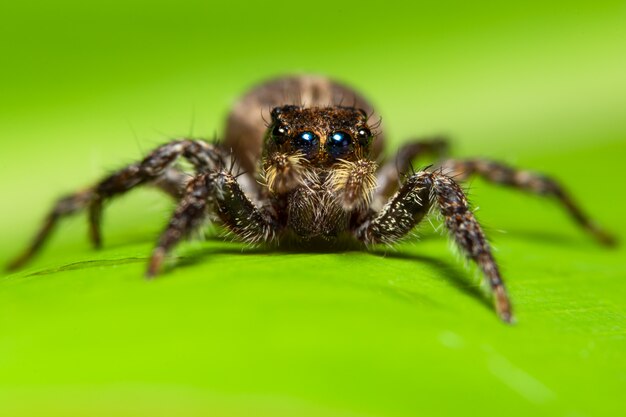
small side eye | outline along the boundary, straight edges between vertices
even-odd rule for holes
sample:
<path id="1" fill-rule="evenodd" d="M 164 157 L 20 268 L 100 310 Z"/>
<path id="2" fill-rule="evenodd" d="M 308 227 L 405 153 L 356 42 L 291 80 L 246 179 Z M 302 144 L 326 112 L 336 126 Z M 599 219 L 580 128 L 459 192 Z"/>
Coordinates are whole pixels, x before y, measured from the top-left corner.
<path id="1" fill-rule="evenodd" d="M 357 134 L 357 139 L 361 145 L 366 145 L 370 143 L 372 137 L 372 133 L 370 129 L 366 127 L 362 127 L 358 129 Z"/>
<path id="2" fill-rule="evenodd" d="M 348 153 L 351 149 L 352 145 L 352 137 L 347 133 L 342 131 L 338 131 L 332 133 L 328 138 L 326 145 L 330 154 L 335 158 L 343 156 Z"/>
<path id="3" fill-rule="evenodd" d="M 282 124 L 276 124 L 272 130 L 272 136 L 276 142 L 280 144 L 284 142 L 289 134 L 289 130 L 288 127 Z"/>
<path id="4" fill-rule="evenodd" d="M 307 154 L 309 154 L 317 148 L 319 141 L 319 137 L 314 133 L 309 131 L 305 131 L 298 134 L 292 139 L 291 143 L 293 148 L 301 150 Z"/>

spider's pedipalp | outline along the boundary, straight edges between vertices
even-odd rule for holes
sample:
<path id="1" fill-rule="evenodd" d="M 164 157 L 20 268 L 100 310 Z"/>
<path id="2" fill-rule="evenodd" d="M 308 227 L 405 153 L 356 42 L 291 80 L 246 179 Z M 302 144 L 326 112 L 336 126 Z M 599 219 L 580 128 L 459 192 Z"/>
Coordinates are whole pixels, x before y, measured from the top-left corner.
<path id="1" fill-rule="evenodd" d="M 276 152 L 268 156 L 264 161 L 263 171 L 261 175 L 264 184 L 271 193 L 279 194 L 283 194 L 304 183 L 303 178 L 306 169 L 305 165 L 306 161 L 302 152 L 295 152 L 291 154 Z"/>
<path id="2" fill-rule="evenodd" d="M 377 184 L 375 174 L 378 165 L 373 161 L 366 159 L 359 159 L 355 161 L 339 160 L 331 169 L 326 181 L 330 184 L 327 186 L 335 192 L 340 203 L 345 210 L 352 210 L 358 207 L 365 208 L 369 206 L 372 196 Z"/>

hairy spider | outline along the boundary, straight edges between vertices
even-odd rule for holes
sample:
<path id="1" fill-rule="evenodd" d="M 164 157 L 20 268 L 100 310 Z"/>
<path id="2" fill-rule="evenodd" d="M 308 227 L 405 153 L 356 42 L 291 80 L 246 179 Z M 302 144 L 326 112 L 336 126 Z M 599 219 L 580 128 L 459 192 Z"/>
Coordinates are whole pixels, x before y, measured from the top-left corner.
<path id="1" fill-rule="evenodd" d="M 393 244 L 407 235 L 435 207 L 442 215 L 446 226 L 457 245 L 482 271 L 494 295 L 495 308 L 503 321 L 512 322 L 511 305 L 500 273 L 484 234 L 471 209 L 463 191 L 457 183 L 477 174 L 489 181 L 556 198 L 580 226 L 604 244 L 613 244 L 613 238 L 590 220 L 556 181 L 542 175 L 515 169 L 500 163 L 481 159 L 445 160 L 447 141 L 436 137 L 417 140 L 402 147 L 394 158 L 379 167 L 383 142 L 380 121 L 372 123 L 373 110 L 369 103 L 349 88 L 321 77 L 304 76 L 277 79 L 254 88 L 237 103 L 229 117 L 224 141 L 216 143 L 190 138 L 181 138 L 158 147 L 142 160 L 111 174 L 93 186 L 60 199 L 47 216 L 43 225 L 26 251 L 8 266 L 15 269 L 27 262 L 42 246 L 59 219 L 86 209 L 88 213 L 91 240 L 96 247 L 101 247 L 100 225 L 103 203 L 140 185 L 153 184 L 176 199 L 179 204 L 155 246 L 146 274 L 151 278 L 159 273 L 166 256 L 183 238 L 201 226 L 210 214 L 245 243 L 276 242 L 289 236 L 302 243 L 327 243 L 343 236 L 365 244 Z M 434 154 L 442 161 L 428 170 L 413 172 L 411 162 L 425 154 Z M 194 166 L 193 176 L 187 175 L 176 163 L 181 156 Z M 346 99 L 354 100 L 351 106 L 343 104 Z"/>

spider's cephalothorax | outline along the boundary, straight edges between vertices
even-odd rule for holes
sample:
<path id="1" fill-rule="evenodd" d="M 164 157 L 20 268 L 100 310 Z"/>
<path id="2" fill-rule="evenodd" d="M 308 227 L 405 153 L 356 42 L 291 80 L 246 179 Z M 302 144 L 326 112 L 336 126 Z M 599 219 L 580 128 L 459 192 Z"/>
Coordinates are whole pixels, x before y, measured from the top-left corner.
<path id="1" fill-rule="evenodd" d="M 412 141 L 400 149 L 395 157 L 379 165 L 383 141 L 382 128 L 369 103 L 351 89 L 322 77 L 301 76 L 281 78 L 256 87 L 243 97 L 230 114 L 224 140 L 213 144 L 199 139 L 182 138 L 158 147 L 142 160 L 111 174 L 93 186 L 60 199 L 49 213 L 29 248 L 9 265 L 10 270 L 21 266 L 39 250 L 60 218 L 84 210 L 89 213 L 90 237 L 96 248 L 101 245 L 100 224 L 103 203 L 139 185 L 152 184 L 172 196 L 179 204 L 153 251 L 147 274 L 150 278 L 159 273 L 166 255 L 184 238 L 200 227 L 211 214 L 241 240 L 252 243 L 277 243 L 282 237 L 293 236 L 300 242 L 332 241 L 341 236 L 366 244 L 393 244 L 404 237 L 434 208 L 439 211 L 450 234 L 458 246 L 482 271 L 493 292 L 496 310 L 503 321 L 512 322 L 512 310 L 499 270 L 483 232 L 458 182 L 477 174 L 489 181 L 552 197 L 561 203 L 577 223 L 603 244 L 614 244 L 614 239 L 589 219 L 557 182 L 545 176 L 479 158 L 459 160 L 442 159 L 447 150 L 447 141 L 436 137 Z M 426 154 L 433 154 L 441 159 L 437 165 L 425 171 L 413 172 L 410 163 Z M 192 176 L 186 175 L 176 163 L 182 156 L 195 168 Z"/>
<path id="2" fill-rule="evenodd" d="M 289 105 L 275 108 L 271 111 L 272 121 L 265 136 L 262 163 L 262 176 L 272 199 L 281 200 L 287 208 L 286 213 L 287 224 L 300 238 L 309 239 L 318 237 L 331 239 L 348 229 L 350 217 L 354 210 L 367 208 L 376 185 L 376 163 L 370 159 L 373 134 L 368 122 L 368 116 L 363 110 L 350 107 L 320 107 L 308 108 Z"/>

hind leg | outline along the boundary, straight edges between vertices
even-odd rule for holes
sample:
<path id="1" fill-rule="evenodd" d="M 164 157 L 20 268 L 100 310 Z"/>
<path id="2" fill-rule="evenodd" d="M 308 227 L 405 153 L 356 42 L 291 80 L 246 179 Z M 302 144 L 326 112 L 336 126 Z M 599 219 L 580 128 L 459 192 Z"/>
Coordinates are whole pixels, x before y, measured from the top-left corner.
<path id="1" fill-rule="evenodd" d="M 430 138 L 422 138 L 413 140 L 400 148 L 396 155 L 381 167 L 377 175 L 377 182 L 378 186 L 374 196 L 375 206 L 380 206 L 396 192 L 400 184 L 402 175 L 409 171 L 412 161 L 425 156 L 430 155 L 439 161 L 448 154 L 449 148 L 448 140 L 443 137 L 435 136 Z"/>
<path id="2" fill-rule="evenodd" d="M 615 238 L 599 226 L 588 216 L 559 182 L 542 174 L 514 168 L 501 163 L 482 159 L 468 159 L 464 160 L 449 160 L 442 163 L 442 168 L 445 173 L 460 181 L 466 180 L 473 176 L 478 176 L 492 183 L 504 185 L 526 191 L 534 194 L 551 197 L 557 200 L 578 225 L 594 237 L 599 243 L 610 246 L 616 243 Z"/>
<path id="3" fill-rule="evenodd" d="M 46 217 L 43 224 L 25 251 L 8 264 L 7 269 L 14 270 L 22 266 L 32 258 L 43 246 L 59 221 L 63 218 L 84 210 L 88 210 L 90 239 L 95 247 L 101 247 L 101 237 L 100 226 L 103 204 L 114 197 L 123 194 L 140 185 L 155 182 L 157 186 L 175 197 L 183 195 L 176 182 L 183 179 L 172 171 L 172 165 L 181 157 L 189 160 L 197 171 L 206 171 L 223 165 L 227 155 L 222 149 L 201 141 L 182 139 L 160 146 L 139 162 L 131 164 L 106 177 L 95 185 L 86 189 L 59 199 Z"/>

